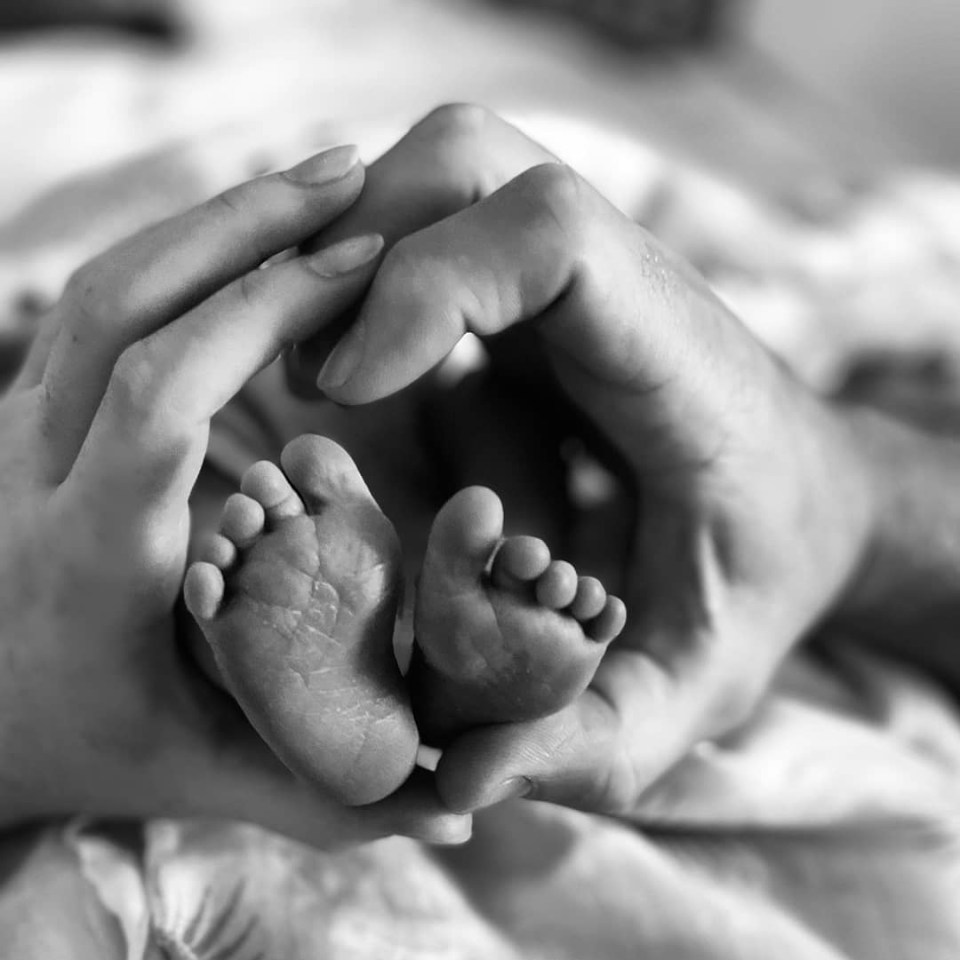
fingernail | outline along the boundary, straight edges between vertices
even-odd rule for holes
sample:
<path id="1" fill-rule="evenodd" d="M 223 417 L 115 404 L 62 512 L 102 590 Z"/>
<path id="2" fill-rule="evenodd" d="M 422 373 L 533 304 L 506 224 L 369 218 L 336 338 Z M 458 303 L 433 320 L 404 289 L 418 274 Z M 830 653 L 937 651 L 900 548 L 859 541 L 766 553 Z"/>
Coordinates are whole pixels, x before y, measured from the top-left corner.
<path id="1" fill-rule="evenodd" d="M 306 257 L 304 262 L 318 275 L 325 278 L 336 278 L 342 276 L 370 263 L 382 250 L 384 243 L 383 237 L 378 234 L 367 234 L 343 240 Z"/>
<path id="2" fill-rule="evenodd" d="M 346 145 L 333 148 L 311 157 L 286 171 L 285 176 L 294 182 L 309 185 L 320 185 L 342 178 L 356 166 L 359 160 L 358 148 L 354 145 Z"/>
<path id="3" fill-rule="evenodd" d="M 365 332 L 363 321 L 359 319 L 342 338 L 330 354 L 321 368 L 317 378 L 317 387 L 324 393 L 341 386 L 351 377 L 359 365 L 363 352 Z"/>
<path id="4" fill-rule="evenodd" d="M 502 783 L 485 798 L 484 806 L 491 806 L 509 800 L 528 796 L 533 791 L 533 783 L 529 778 L 521 776 L 508 779 Z"/>
<path id="5" fill-rule="evenodd" d="M 420 838 L 431 845 L 440 846 L 452 846 L 463 845 L 471 840 L 473 831 L 473 821 L 471 816 L 458 817 L 455 825 L 444 825 L 441 829 L 434 828 Z"/>

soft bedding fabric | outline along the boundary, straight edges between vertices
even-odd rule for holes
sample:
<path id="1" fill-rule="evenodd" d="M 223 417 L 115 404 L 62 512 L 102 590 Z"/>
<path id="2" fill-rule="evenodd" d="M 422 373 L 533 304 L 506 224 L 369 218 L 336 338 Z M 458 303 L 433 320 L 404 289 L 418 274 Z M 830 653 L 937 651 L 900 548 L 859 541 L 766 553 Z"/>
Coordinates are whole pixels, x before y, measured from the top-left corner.
<path id="1" fill-rule="evenodd" d="M 112 952 L 78 951 L 57 956 L 120 958 L 339 960 L 398 958 L 655 958 L 829 960 L 843 958 L 953 960 L 960 950 L 960 852 L 957 813 L 960 796 L 960 735 L 955 710 L 932 684 L 852 650 L 842 662 L 825 665 L 797 657 L 759 718 L 730 742 L 703 747 L 665 781 L 635 818 L 615 820 L 533 803 L 511 802 L 478 816 L 473 840 L 466 847 L 434 851 L 402 838 L 335 853 L 318 852 L 249 826 L 158 821 L 147 825 L 142 853 L 91 830 L 72 829 L 44 840 L 41 850 L 56 850 L 59 871 L 71 877 L 69 891 L 44 888 L 50 854 L 28 863 L 19 880 L 42 904 L 74 893 L 86 880 L 104 908 L 95 928 L 80 926 L 75 912 L 60 917 L 90 939 L 114 917 Z M 39 929 L 20 919 L 18 958 L 46 957 Z M 36 910 L 28 921 L 46 919 Z"/>

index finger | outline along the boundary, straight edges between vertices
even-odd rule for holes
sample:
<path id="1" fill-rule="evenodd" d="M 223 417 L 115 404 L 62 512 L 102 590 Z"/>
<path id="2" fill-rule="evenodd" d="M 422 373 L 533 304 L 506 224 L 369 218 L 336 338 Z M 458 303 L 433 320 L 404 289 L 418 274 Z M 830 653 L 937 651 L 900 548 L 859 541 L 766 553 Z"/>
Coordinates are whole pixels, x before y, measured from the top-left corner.
<path id="1" fill-rule="evenodd" d="M 483 199 L 532 166 L 556 160 L 550 152 L 504 120 L 484 108 L 468 104 L 450 104 L 432 111 L 392 148 L 367 168 L 363 195 L 345 214 L 306 246 L 308 250 L 357 234 L 376 232 L 383 236 L 388 249 L 398 241 Z M 317 397 L 316 376 L 345 326 L 339 325 L 300 345 L 286 359 L 286 372 L 290 387 L 305 397 Z"/>
<path id="2" fill-rule="evenodd" d="M 310 256 L 295 258 L 265 270 L 251 271 L 172 323 L 127 348 L 116 365 L 102 401 L 69 476 L 59 491 L 76 510 L 76 497 L 83 503 L 109 504 L 109 529 L 99 535 L 115 539 L 114 554 L 135 557 L 152 538 L 143 536 L 144 525 L 155 529 L 176 530 L 206 449 L 210 419 L 253 375 L 273 360 L 287 342 L 305 336 L 337 316 L 368 284 L 383 242 L 377 234 L 345 240 Z"/>
<path id="3" fill-rule="evenodd" d="M 715 420 L 719 392 L 728 388 L 716 375 L 718 355 L 734 366 L 757 345 L 708 289 L 702 278 L 608 202 L 568 167 L 550 162 L 530 169 L 484 200 L 399 242 L 387 255 L 354 325 L 342 338 L 320 372 L 319 386 L 329 398 L 347 404 L 367 403 L 399 391 L 433 368 L 468 331 L 489 338 L 531 321 L 553 360 L 563 363 L 564 381 L 586 380 L 575 399 L 588 413 L 611 414 L 610 404 L 616 404 L 625 418 L 647 417 L 649 429 L 661 424 L 668 404 L 685 419 L 706 416 Z M 673 385 L 652 404 L 648 400 L 666 383 Z M 642 412 L 656 407 L 656 418 Z"/>
<path id="4" fill-rule="evenodd" d="M 103 395 L 117 359 L 127 347 L 169 323 L 237 277 L 243 276 L 273 255 L 303 241 L 348 208 L 362 189 L 363 173 L 354 146 L 322 153 L 287 171 L 261 177 L 234 188 L 181 215 L 162 222 L 115 246 L 77 271 L 55 309 L 59 326 L 43 376 L 43 412 L 51 479 L 58 483 L 69 471 Z"/>

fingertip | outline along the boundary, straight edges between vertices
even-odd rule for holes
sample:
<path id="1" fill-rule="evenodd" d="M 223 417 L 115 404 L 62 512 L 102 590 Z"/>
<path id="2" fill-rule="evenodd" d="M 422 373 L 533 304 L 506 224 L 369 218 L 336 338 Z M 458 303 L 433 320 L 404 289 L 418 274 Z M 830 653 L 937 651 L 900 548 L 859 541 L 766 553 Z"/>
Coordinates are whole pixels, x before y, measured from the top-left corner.
<path id="1" fill-rule="evenodd" d="M 362 363 L 364 351 L 364 330 L 359 319 L 351 329 L 346 332 L 330 353 L 321 367 L 316 380 L 317 389 L 327 397 L 349 403 L 349 398 L 342 398 L 347 391 L 348 381 L 352 379 Z"/>
<path id="2" fill-rule="evenodd" d="M 504 779 L 492 778 L 481 780 L 455 780 L 443 777 L 438 778 L 438 791 L 445 806 L 454 813 L 460 815 L 469 815 L 509 800 L 533 797 L 537 785 L 532 777 L 524 775 L 511 775 Z"/>
<path id="3" fill-rule="evenodd" d="M 327 359 L 318 377 L 317 388 L 332 401 L 347 405 L 365 404 L 384 398 L 408 386 L 439 364 L 468 331 L 467 308 L 462 302 L 467 285 L 458 271 L 459 267 L 433 255 L 413 240 L 395 246 L 384 256 L 356 321 Z"/>
<path id="4" fill-rule="evenodd" d="M 531 795 L 535 785 L 530 768 L 534 757 L 540 755 L 542 724 L 531 724 L 506 724 L 476 728 L 463 734 L 447 746 L 440 758 L 435 775 L 436 791 L 445 808 L 456 814 L 467 815 L 508 799 Z"/>
<path id="5" fill-rule="evenodd" d="M 325 150 L 311 156 L 279 174 L 280 177 L 297 184 L 311 187 L 326 186 L 358 172 L 362 175 L 363 170 L 358 147 L 353 144 L 343 144 Z"/>
<path id="6" fill-rule="evenodd" d="M 410 837 L 432 845 L 447 846 L 462 844 L 470 839 L 472 832 L 472 818 L 468 811 L 452 811 L 442 802 L 433 773 L 418 768 L 414 770 L 405 783 L 392 795 L 366 809 L 373 813 L 381 836 L 397 835 Z"/>

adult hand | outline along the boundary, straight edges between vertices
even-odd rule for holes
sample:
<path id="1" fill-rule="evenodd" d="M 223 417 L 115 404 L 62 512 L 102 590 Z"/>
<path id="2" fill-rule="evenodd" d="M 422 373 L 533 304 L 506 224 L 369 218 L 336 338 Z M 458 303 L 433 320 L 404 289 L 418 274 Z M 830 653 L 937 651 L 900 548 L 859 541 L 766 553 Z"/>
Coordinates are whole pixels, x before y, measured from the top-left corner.
<path id="1" fill-rule="evenodd" d="M 175 643 L 174 610 L 183 577 L 190 525 L 188 498 L 203 461 L 211 416 L 290 342 L 316 332 L 360 294 L 373 276 L 381 244 L 379 236 L 354 238 L 324 251 L 258 269 L 271 256 L 299 244 L 345 211 L 360 194 L 365 174 L 353 148 L 337 148 L 283 173 L 257 178 L 119 245 L 78 270 L 50 315 L 16 383 L 0 404 L 0 651 L 0 824 L 63 814 L 224 817 L 250 820 L 316 843 L 352 841 L 398 832 L 445 840 L 463 838 L 469 823 L 442 810 L 431 789 L 415 782 L 393 798 L 366 809 L 344 809 L 305 783 L 298 783 L 259 741 L 234 704 L 187 663 Z"/>
<path id="2" fill-rule="evenodd" d="M 630 618 L 585 694 L 565 711 L 539 722 L 473 730 L 446 749 L 437 772 L 439 791 L 452 810 L 471 810 L 515 794 L 602 811 L 635 811 L 648 787 L 697 742 L 722 736 L 746 719 L 790 646 L 823 614 L 858 565 L 869 526 L 867 488 L 840 419 L 793 380 L 712 294 L 700 277 L 572 172 L 508 124 L 475 107 L 454 106 L 433 112 L 369 170 L 364 196 L 321 240 L 376 228 L 391 245 L 356 320 L 321 368 L 319 387 L 338 403 L 362 404 L 398 391 L 438 363 L 466 331 L 489 338 L 518 325 L 531 331 L 532 360 L 547 358 L 562 388 L 619 449 L 634 476 L 643 503 L 627 600 Z M 315 376 L 330 342 L 302 348 L 294 363 L 296 378 Z"/>

